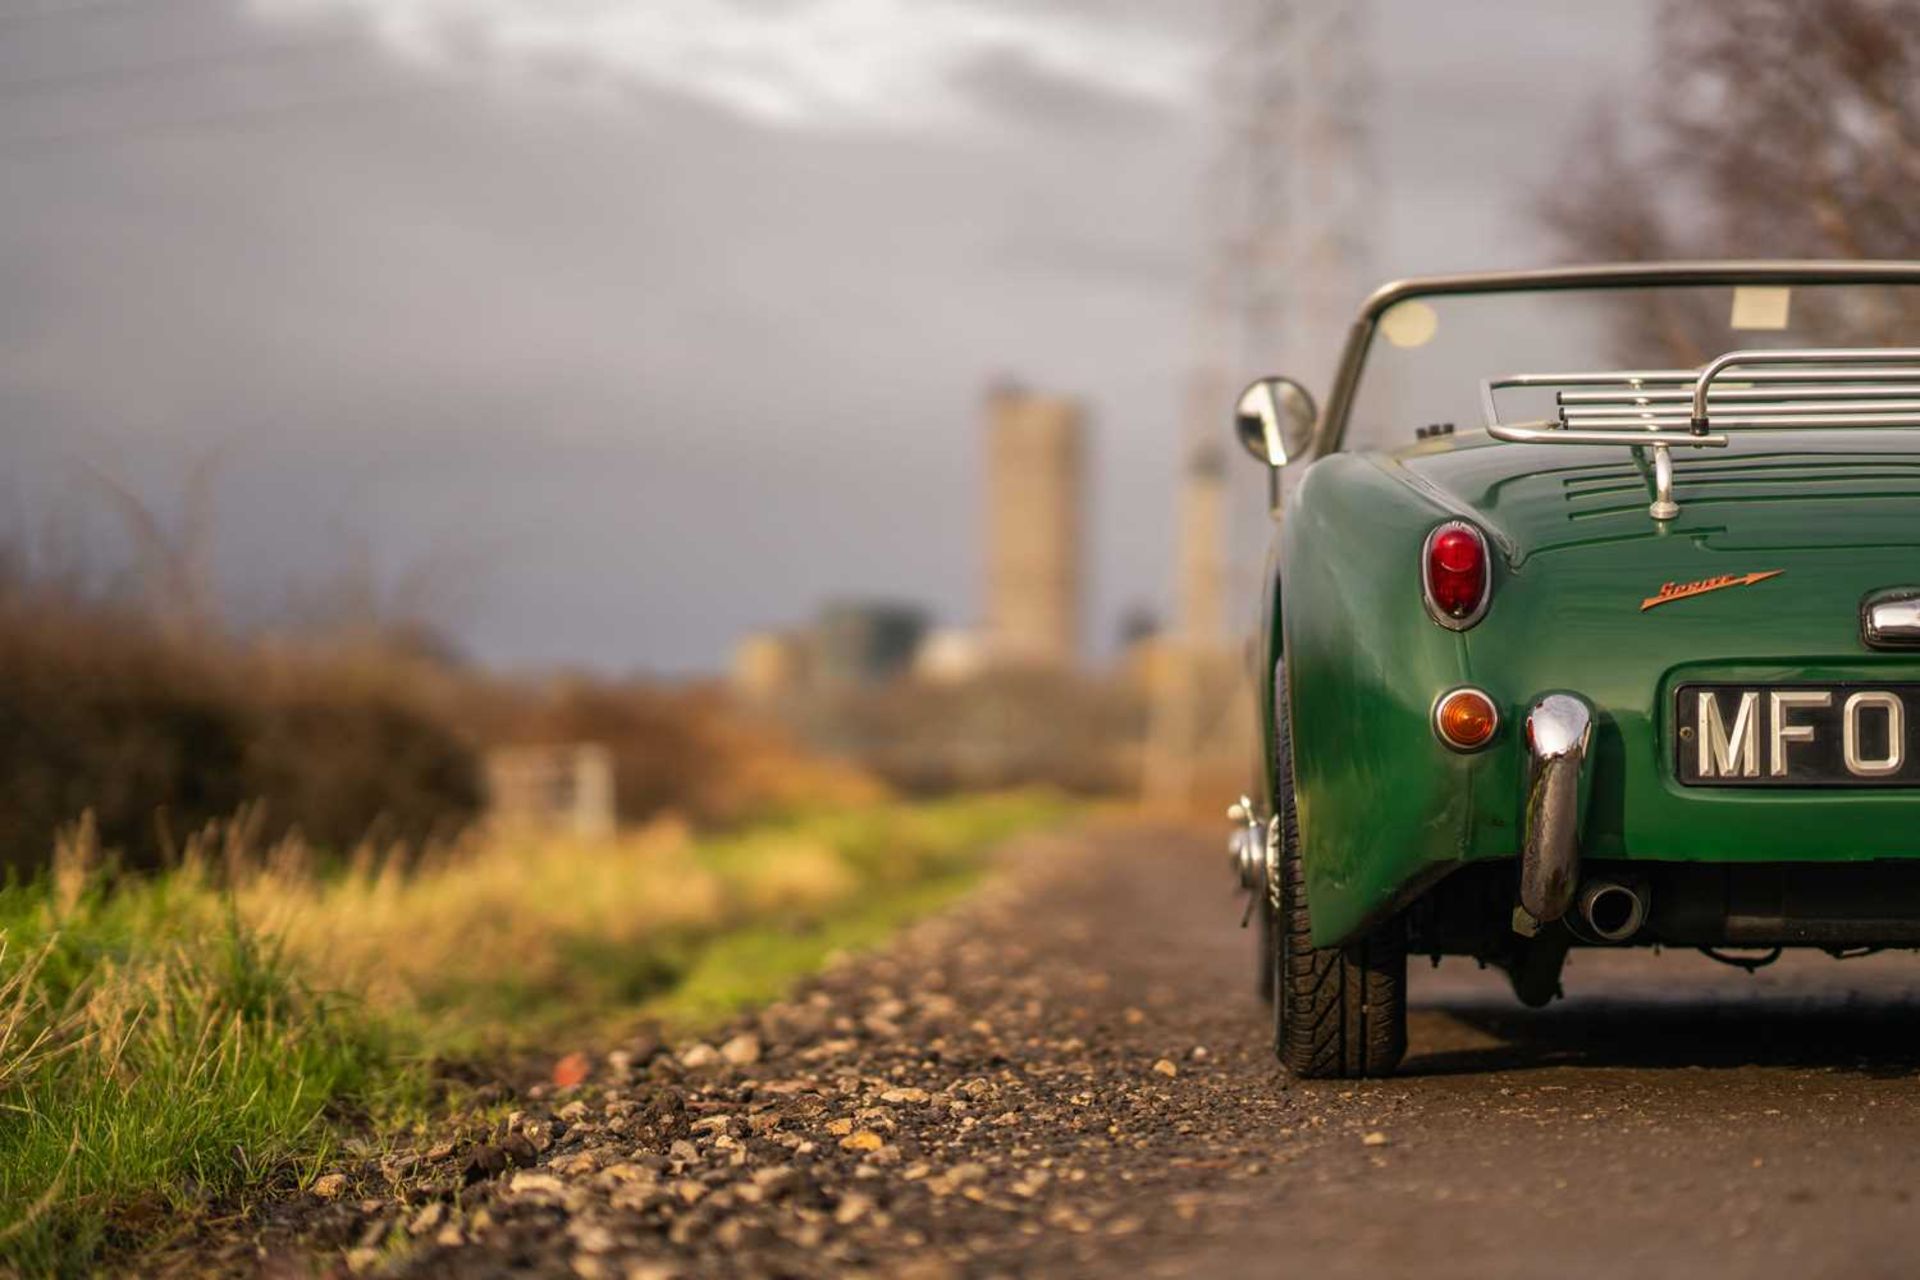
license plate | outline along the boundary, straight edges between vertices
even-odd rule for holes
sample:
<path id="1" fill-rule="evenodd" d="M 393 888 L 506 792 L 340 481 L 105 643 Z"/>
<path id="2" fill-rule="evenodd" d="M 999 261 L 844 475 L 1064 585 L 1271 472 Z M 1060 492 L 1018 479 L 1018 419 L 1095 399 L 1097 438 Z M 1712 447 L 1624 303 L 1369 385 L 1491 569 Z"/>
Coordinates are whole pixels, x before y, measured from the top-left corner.
<path id="1" fill-rule="evenodd" d="M 1675 761 L 1678 780 L 1688 786 L 1920 787 L 1920 753 L 1912 739 L 1920 730 L 1920 684 L 1852 685 L 1821 684 L 1749 685 L 1717 684 L 1680 685 L 1675 694 Z"/>

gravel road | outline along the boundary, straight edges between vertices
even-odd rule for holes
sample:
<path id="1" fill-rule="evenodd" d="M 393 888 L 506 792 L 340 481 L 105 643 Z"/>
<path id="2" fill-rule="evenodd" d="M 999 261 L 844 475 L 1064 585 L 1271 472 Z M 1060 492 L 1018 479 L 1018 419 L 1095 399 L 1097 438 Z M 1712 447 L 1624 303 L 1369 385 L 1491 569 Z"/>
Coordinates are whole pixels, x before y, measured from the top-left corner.
<path id="1" fill-rule="evenodd" d="M 340 1193 L 323 1224 L 357 1268 L 418 1276 L 1065 1275 L 1566 1276 L 1895 1276 L 1920 1270 L 1920 1087 L 1920 956 L 1789 960 L 1751 977 L 1686 953 L 1577 955 L 1563 1001 L 1543 1013 L 1521 1010 L 1498 977 L 1464 962 L 1416 963 L 1410 1055 L 1402 1076 L 1377 1083 L 1292 1083 L 1275 1067 L 1218 841 L 1186 833 L 1117 826 L 1026 844 L 1003 884 L 959 912 L 917 927 L 887 952 L 839 967 L 804 993 L 700 1046 L 634 1045 L 587 1061 L 584 1085 L 531 1091 L 512 1122 L 384 1167 L 391 1186 Z"/>

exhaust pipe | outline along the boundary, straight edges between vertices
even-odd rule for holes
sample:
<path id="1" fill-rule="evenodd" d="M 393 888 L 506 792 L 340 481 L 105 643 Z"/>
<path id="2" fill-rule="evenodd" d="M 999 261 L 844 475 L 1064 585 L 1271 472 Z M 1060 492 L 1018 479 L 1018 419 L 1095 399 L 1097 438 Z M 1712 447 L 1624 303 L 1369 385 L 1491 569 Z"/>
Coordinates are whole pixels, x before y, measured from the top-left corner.
<path id="1" fill-rule="evenodd" d="M 1647 920 L 1649 895 L 1645 886 L 1609 879 L 1593 879 L 1582 884 L 1575 905 L 1576 933 L 1590 942 L 1611 945 L 1624 943 L 1638 933 Z"/>

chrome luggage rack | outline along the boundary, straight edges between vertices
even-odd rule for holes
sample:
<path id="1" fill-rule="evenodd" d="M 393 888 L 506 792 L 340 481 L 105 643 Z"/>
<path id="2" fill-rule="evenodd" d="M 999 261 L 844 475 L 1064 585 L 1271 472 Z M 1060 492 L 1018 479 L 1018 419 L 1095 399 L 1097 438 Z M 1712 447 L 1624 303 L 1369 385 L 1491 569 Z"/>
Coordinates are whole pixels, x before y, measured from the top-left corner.
<path id="1" fill-rule="evenodd" d="M 1672 447 L 1726 447 L 1728 430 L 1774 430 L 1835 427 L 1920 427 L 1920 348 L 1745 350 L 1724 353 L 1697 370 L 1658 370 L 1514 375 L 1482 382 L 1482 404 L 1490 436 L 1512 443 L 1627 446 L 1652 453 L 1655 494 L 1648 513 L 1656 520 L 1671 520 L 1680 512 L 1673 496 Z M 1557 417 L 1504 424 L 1499 417 L 1496 392 L 1523 388 L 1556 390 Z M 1746 370 L 1736 380 L 1722 377 L 1733 369 Z"/>

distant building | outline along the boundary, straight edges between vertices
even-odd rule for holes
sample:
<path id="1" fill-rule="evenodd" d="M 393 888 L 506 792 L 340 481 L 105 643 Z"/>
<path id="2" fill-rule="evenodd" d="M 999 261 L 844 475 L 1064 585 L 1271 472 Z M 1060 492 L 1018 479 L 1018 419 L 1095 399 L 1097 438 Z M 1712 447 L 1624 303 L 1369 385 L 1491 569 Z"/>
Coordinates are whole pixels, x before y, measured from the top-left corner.
<path id="1" fill-rule="evenodd" d="M 1083 585 L 1084 415 L 1077 401 L 1003 387 L 990 394 L 987 407 L 987 518 L 986 623 L 988 652 L 995 662 L 1071 666 L 1079 659 Z"/>
<path id="2" fill-rule="evenodd" d="M 911 668 L 927 630 L 927 614 L 914 606 L 884 602 L 840 602 L 831 602 L 822 608 L 812 635 L 811 646 L 816 678 L 831 684 L 875 684 L 907 673 Z"/>
<path id="3" fill-rule="evenodd" d="M 1163 687 L 1160 683 L 1166 676 L 1173 646 L 1154 611 L 1136 605 L 1123 615 L 1118 630 L 1118 660 L 1116 672 L 1128 684 L 1142 691 L 1150 692 Z"/>
<path id="4" fill-rule="evenodd" d="M 740 693 L 753 701 L 769 701 L 792 693 L 807 684 L 811 671 L 811 647 L 808 637 L 791 632 L 759 632 L 748 635 L 735 646 L 731 674 L 732 685 Z"/>
<path id="5" fill-rule="evenodd" d="M 989 393 L 986 406 L 985 619 L 979 631 L 929 631 L 927 614 L 915 606 L 889 601 L 842 601 L 825 604 L 811 626 L 752 634 L 737 645 L 730 675 L 735 691 L 760 702 L 829 688 L 882 683 L 906 675 L 943 683 L 962 683 L 999 664 L 1070 669 L 1079 665 L 1083 626 L 1086 429 L 1084 410 L 1076 400 L 1004 386 Z"/>
<path id="6" fill-rule="evenodd" d="M 604 746 L 592 743 L 500 748 L 487 752 L 484 760 L 489 820 L 498 827 L 518 831 L 554 832 L 593 840 L 613 835 L 616 825 L 615 785 L 611 753 Z"/>
<path id="7" fill-rule="evenodd" d="M 812 624 L 788 630 L 757 632 L 744 637 L 735 647 L 729 680 L 735 692 L 750 701 L 769 702 L 826 688 L 879 684 L 915 671 L 928 633 L 927 614 L 912 604 L 883 601 L 834 601 L 823 605 Z"/>
<path id="8" fill-rule="evenodd" d="M 914 676 L 933 683 L 953 684 L 963 683 L 979 675 L 987 664 L 980 636 L 975 632 L 958 629 L 942 629 L 930 633 L 923 642 L 914 664 Z"/>

